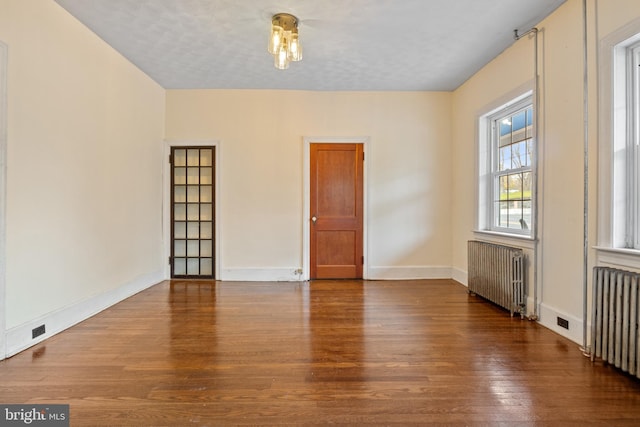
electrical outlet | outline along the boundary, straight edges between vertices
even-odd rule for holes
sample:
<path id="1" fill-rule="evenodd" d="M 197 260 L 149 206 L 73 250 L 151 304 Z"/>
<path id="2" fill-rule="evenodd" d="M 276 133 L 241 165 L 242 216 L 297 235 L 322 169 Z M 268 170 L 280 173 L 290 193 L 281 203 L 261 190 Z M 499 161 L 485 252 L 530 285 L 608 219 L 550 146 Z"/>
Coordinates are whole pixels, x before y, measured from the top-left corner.
<path id="1" fill-rule="evenodd" d="M 560 317 L 557 317 L 557 325 L 563 328 L 568 329 L 569 329 L 569 321 Z"/>
<path id="2" fill-rule="evenodd" d="M 43 325 L 37 327 L 32 330 L 32 339 L 33 339 L 41 335 L 45 334 L 46 331 L 44 323 Z"/>

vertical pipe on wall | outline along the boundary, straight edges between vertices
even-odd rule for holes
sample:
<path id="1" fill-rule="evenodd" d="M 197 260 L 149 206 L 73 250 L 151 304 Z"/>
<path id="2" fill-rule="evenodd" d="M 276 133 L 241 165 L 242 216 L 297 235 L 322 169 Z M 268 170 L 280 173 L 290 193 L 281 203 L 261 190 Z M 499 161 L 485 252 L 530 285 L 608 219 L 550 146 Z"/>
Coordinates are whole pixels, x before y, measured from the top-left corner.
<path id="1" fill-rule="evenodd" d="M 534 133 L 535 137 L 533 165 L 535 180 L 533 187 L 533 223 L 532 236 L 534 244 L 533 263 L 533 284 L 534 288 L 533 292 L 534 300 L 533 314 L 529 316 L 529 320 L 538 320 L 538 280 L 540 266 L 538 265 L 539 253 L 539 241 L 538 234 L 539 226 L 538 191 L 540 179 L 539 176 L 539 112 L 540 101 L 538 44 L 538 28 L 534 27 L 523 34 L 519 35 L 517 30 L 513 31 L 516 41 L 529 34 L 533 34 L 534 40 L 534 88 L 535 92 L 534 97 Z"/>
<path id="2" fill-rule="evenodd" d="M 584 177 L 583 224 L 583 343 L 582 348 L 583 352 L 588 353 L 587 337 L 588 325 L 587 327 L 588 307 L 588 236 L 589 216 L 588 214 L 589 202 L 588 198 L 589 194 L 588 184 L 589 184 L 588 174 L 589 170 L 589 153 L 588 149 L 589 139 L 589 131 L 588 127 L 589 123 L 588 105 L 589 101 L 588 94 L 588 50 L 587 17 L 587 0 L 583 0 L 583 115 L 584 173 Z"/>

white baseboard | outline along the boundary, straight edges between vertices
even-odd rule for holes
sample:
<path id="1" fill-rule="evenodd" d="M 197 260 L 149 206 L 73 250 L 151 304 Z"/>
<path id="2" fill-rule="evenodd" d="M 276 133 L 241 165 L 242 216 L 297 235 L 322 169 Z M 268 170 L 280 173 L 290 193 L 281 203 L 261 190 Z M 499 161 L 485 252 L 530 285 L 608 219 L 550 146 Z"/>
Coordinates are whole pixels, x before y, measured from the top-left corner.
<path id="1" fill-rule="evenodd" d="M 52 312 L 8 330 L 6 334 L 6 358 L 14 355 L 81 322 L 139 292 L 144 290 L 158 283 L 163 280 L 163 271 L 157 271 L 139 278 L 112 290 L 72 305 Z M 46 333 L 32 339 L 32 329 L 45 324 Z"/>
<path id="2" fill-rule="evenodd" d="M 468 276 L 467 271 L 464 271 L 458 268 L 453 267 L 451 270 L 452 276 L 451 278 L 456 281 L 464 285 L 464 286 L 468 286 Z"/>
<path id="3" fill-rule="evenodd" d="M 291 267 L 289 268 L 232 268 L 222 269 L 219 280 L 226 281 L 303 281 L 302 272 L 301 268 Z"/>
<path id="4" fill-rule="evenodd" d="M 381 266 L 377 267 L 369 267 L 367 280 L 402 280 L 425 279 L 450 279 L 452 275 L 451 267 L 433 266 L 404 266 L 398 267 L 388 266 Z"/>
<path id="5" fill-rule="evenodd" d="M 539 323 L 557 333 L 571 340 L 580 345 L 582 345 L 583 337 L 583 320 L 579 318 L 560 311 L 543 303 L 540 303 Z M 557 325 L 557 318 L 559 317 L 568 321 L 569 325 L 569 329 L 566 329 Z"/>

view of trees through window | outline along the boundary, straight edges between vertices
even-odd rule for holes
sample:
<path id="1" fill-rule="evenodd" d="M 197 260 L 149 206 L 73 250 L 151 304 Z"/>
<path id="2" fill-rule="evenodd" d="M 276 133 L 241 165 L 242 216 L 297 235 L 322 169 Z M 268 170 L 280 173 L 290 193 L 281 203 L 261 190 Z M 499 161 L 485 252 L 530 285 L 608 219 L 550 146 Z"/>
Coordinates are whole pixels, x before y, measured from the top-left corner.
<path id="1" fill-rule="evenodd" d="M 494 173 L 496 190 L 494 194 L 494 211 L 495 227 L 502 228 L 528 230 L 531 224 L 532 206 L 532 181 L 533 125 L 533 108 L 529 106 L 510 114 L 496 119 L 493 126 L 496 146 L 496 157 L 494 167 Z"/>

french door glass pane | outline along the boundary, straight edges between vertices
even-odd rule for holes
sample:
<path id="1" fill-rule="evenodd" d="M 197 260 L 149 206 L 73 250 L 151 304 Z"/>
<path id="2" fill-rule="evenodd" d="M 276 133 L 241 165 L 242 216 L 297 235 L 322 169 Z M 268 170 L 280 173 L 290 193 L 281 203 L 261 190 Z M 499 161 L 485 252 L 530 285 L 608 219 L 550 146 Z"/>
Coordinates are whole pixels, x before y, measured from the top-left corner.
<path id="1" fill-rule="evenodd" d="M 185 275 L 187 271 L 186 266 L 186 259 L 184 258 L 174 258 L 174 276 L 180 276 Z"/>
<path id="2" fill-rule="evenodd" d="M 200 166 L 212 166 L 213 164 L 213 153 L 212 149 L 201 149 L 200 152 Z"/>
<path id="3" fill-rule="evenodd" d="M 204 185 L 200 187 L 200 201 L 203 203 L 210 203 L 213 201 L 212 198 L 213 187 Z"/>
<path id="4" fill-rule="evenodd" d="M 213 239 L 212 224 L 211 222 L 202 222 L 201 225 L 200 234 L 200 238 L 203 239 Z"/>
<path id="5" fill-rule="evenodd" d="M 211 257 L 212 255 L 212 241 L 210 240 L 201 240 L 200 243 L 200 256 L 203 257 Z"/>
<path id="6" fill-rule="evenodd" d="M 186 205 L 183 203 L 175 203 L 174 206 L 174 220 L 179 221 L 184 221 L 187 219 L 186 212 Z"/>
<path id="7" fill-rule="evenodd" d="M 212 259 L 210 258 L 204 258 L 200 259 L 200 267 L 201 269 L 200 274 L 203 275 L 212 275 L 213 273 Z"/>
<path id="8" fill-rule="evenodd" d="M 190 257 L 199 257 L 200 255 L 200 249 L 199 240 L 188 240 L 187 243 L 187 256 Z"/>
<path id="9" fill-rule="evenodd" d="M 177 257 L 185 257 L 186 255 L 186 241 L 184 240 L 176 240 L 178 239 L 174 240 L 174 255 Z"/>
<path id="10" fill-rule="evenodd" d="M 175 223 L 174 221 L 174 239 L 185 239 L 186 237 L 186 223 L 184 222 L 180 222 L 176 221 Z"/>
<path id="11" fill-rule="evenodd" d="M 188 258 L 187 261 L 187 275 L 194 276 L 198 276 L 200 275 L 199 264 L 200 266 L 199 259 L 197 258 Z"/>

